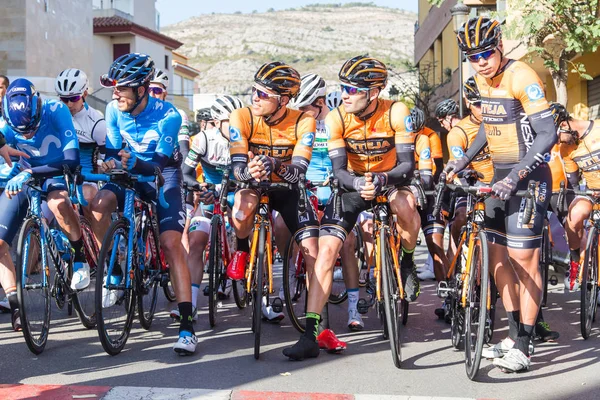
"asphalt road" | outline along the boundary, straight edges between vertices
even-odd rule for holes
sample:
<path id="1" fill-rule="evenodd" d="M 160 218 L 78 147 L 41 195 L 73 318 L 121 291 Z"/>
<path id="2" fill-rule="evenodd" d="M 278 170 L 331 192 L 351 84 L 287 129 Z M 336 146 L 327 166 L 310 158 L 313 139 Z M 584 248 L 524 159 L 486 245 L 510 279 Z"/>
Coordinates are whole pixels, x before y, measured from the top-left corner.
<path id="1" fill-rule="evenodd" d="M 225 302 L 219 313 L 218 325 L 211 330 L 208 323 L 205 297 L 200 298 L 201 314 L 195 326 L 199 341 L 197 354 L 191 357 L 180 357 L 171 350 L 179 328 L 167 317 L 171 306 L 161 294 L 158 313 L 150 331 L 143 331 L 136 321 L 125 350 L 119 355 L 112 357 L 105 354 L 98 340 L 96 330 L 85 330 L 75 317 L 68 317 L 65 311 L 54 310 L 49 342 L 43 355 L 35 356 L 26 347 L 21 333 L 11 332 L 9 314 L 0 315 L 0 383 L 108 385 L 113 386 L 142 386 L 217 389 L 234 389 L 362 394 L 386 394 L 514 399 L 560 399 L 576 397 L 580 399 L 600 399 L 600 374 L 597 369 L 600 352 L 600 332 L 597 321 L 590 340 L 581 339 L 579 323 L 579 293 L 563 294 L 561 285 L 550 288 L 546 320 L 562 335 L 557 343 L 537 344 L 531 372 L 507 375 L 493 367 L 489 361 L 483 361 L 477 383 L 468 380 L 465 373 L 463 353 L 452 348 L 449 337 L 449 326 L 435 317 L 433 311 L 441 302 L 435 295 L 434 281 L 423 282 L 422 294 L 416 303 L 411 304 L 408 324 L 403 331 L 403 369 L 396 369 L 392 363 L 388 342 L 382 339 L 379 321 L 372 310 L 364 319 L 366 326 L 363 332 L 349 333 L 346 327 L 346 304 L 330 307 L 331 325 L 341 339 L 348 341 L 348 349 L 341 355 L 321 354 L 318 358 L 301 362 L 289 362 L 280 351 L 296 341 L 299 335 L 286 319 L 279 325 L 263 324 L 262 353 L 259 362 L 253 358 L 253 335 L 251 331 L 251 310 L 238 310 L 232 300 Z M 501 309 L 497 315 L 497 327 L 494 342 L 502 339 L 507 333 L 505 313 Z M 421 247 L 417 258 L 421 264 L 425 257 Z"/>

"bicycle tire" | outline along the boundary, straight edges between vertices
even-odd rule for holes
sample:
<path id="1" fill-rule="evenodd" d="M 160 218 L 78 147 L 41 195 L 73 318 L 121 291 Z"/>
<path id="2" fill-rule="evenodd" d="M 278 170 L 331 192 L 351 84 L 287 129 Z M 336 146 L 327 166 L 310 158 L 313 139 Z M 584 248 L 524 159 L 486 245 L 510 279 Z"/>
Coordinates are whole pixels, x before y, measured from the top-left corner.
<path id="1" fill-rule="evenodd" d="M 467 297 L 468 301 L 465 311 L 465 364 L 467 375 L 470 380 L 474 380 L 478 374 L 482 355 L 482 351 L 485 340 L 485 333 L 487 317 L 487 293 L 489 289 L 489 265 L 487 240 L 484 232 L 479 232 L 476 237 L 472 253 L 470 271 L 468 277 L 469 281 Z M 480 255 L 481 257 L 479 268 L 475 264 Z M 475 342 L 473 343 L 472 337 L 474 332 L 476 332 Z M 479 279 L 480 285 L 476 285 Z"/>
<path id="2" fill-rule="evenodd" d="M 549 224 L 547 218 L 544 221 L 544 226 L 542 236 L 542 241 L 540 255 L 540 267 L 542 278 L 542 287 L 543 291 L 541 305 L 543 307 L 545 307 L 547 302 L 548 287 L 548 283 L 549 267 L 551 260 L 551 246 L 549 238 L 549 234 L 548 230 L 550 229 Z"/>
<path id="3" fill-rule="evenodd" d="M 150 246 L 150 254 L 147 247 L 144 256 L 145 263 L 144 268 L 136 268 L 136 288 L 137 292 L 136 296 L 137 302 L 139 322 L 143 329 L 148 330 L 150 329 L 156 309 L 158 298 L 158 289 L 161 273 L 161 269 L 160 260 L 157 251 L 160 247 L 158 230 L 155 224 L 151 222 L 142 234 L 142 240 L 146 247 Z"/>
<path id="4" fill-rule="evenodd" d="M 460 306 L 459 302 L 456 300 L 455 296 L 452 296 L 450 303 L 451 310 L 452 314 L 451 319 L 451 344 L 455 349 L 460 350 L 461 347 L 464 323 L 464 310 Z"/>
<path id="5" fill-rule="evenodd" d="M 592 226 L 587 236 L 588 240 L 586 245 L 585 256 L 585 261 L 583 265 L 581 288 L 581 309 L 580 314 L 581 324 L 581 332 L 584 339 L 588 339 L 591 332 L 592 322 L 594 322 L 597 305 L 598 285 L 598 233 L 596 227 Z"/>
<path id="6" fill-rule="evenodd" d="M 283 264 L 283 283 L 285 303 L 286 309 L 290 320 L 295 329 L 302 333 L 305 331 L 305 319 L 308 293 L 307 292 L 307 283 L 306 264 L 303 257 L 299 258 L 294 251 L 295 243 L 292 237 L 289 241 L 284 253 Z"/>
<path id="7" fill-rule="evenodd" d="M 402 325 L 404 326 L 407 324 L 409 311 L 409 303 L 406 299 L 402 299 L 401 301 L 401 305 Z"/>
<path id="8" fill-rule="evenodd" d="M 92 329 L 96 326 L 95 303 L 95 286 L 97 259 L 99 251 L 91 226 L 85 216 L 79 216 L 85 255 L 90 269 L 90 284 L 85 290 L 78 291 L 72 296 L 73 300 L 73 305 L 83 326 L 88 329 Z"/>
<path id="9" fill-rule="evenodd" d="M 175 302 L 177 299 L 175 291 L 170 278 L 170 273 L 168 279 L 167 285 L 163 286 L 163 291 L 166 298 L 169 302 Z"/>
<path id="10" fill-rule="evenodd" d="M 393 260 L 389 249 L 385 230 L 381 230 L 379 240 L 382 247 L 386 248 L 380 252 L 380 263 L 382 275 L 382 282 L 385 317 L 393 363 L 397 368 L 401 368 L 401 341 L 399 324 L 400 314 L 400 307 L 398 303 L 401 302 L 397 281 L 395 276 Z"/>
<path id="11" fill-rule="evenodd" d="M 263 282 L 266 241 L 266 229 L 265 225 L 261 224 L 259 234 L 257 261 L 255 266 L 254 275 L 253 315 L 254 347 L 254 358 L 258 360 L 260 356 L 261 329 L 262 317 L 262 310 Z"/>
<path id="12" fill-rule="evenodd" d="M 107 262 L 115 261 L 120 255 L 127 259 L 127 250 L 123 255 L 119 245 L 122 238 L 125 249 L 127 249 L 128 232 L 130 228 L 127 220 L 121 218 L 112 222 L 103 240 L 98 260 L 95 298 L 97 321 L 96 326 L 103 349 L 110 355 L 116 355 L 120 353 L 126 344 L 133 321 L 136 304 L 136 292 L 132 289 L 136 282 L 132 282 L 131 288 L 123 290 L 122 297 L 112 306 L 103 308 L 103 288 L 108 268 Z M 125 315 L 119 322 L 111 323 L 109 319 L 110 314 L 109 311 L 115 312 L 123 304 Z M 110 336 L 109 330 L 115 332 L 115 340 Z M 120 269 L 126 268 L 126 262 L 124 262 Z M 116 251 L 117 256 L 111 257 L 113 251 Z M 110 329 L 112 325 L 116 325 L 114 329 Z M 117 291 L 117 296 L 122 295 Z M 122 270 L 121 273 L 127 273 Z M 115 243 L 115 239 L 119 241 Z"/>
<path id="13" fill-rule="evenodd" d="M 42 250 L 40 224 L 38 218 L 29 218 L 24 222 L 19 234 L 17 253 L 16 283 L 22 330 L 27 345 L 30 351 L 37 355 L 43 352 L 47 343 L 49 333 L 51 313 L 50 284 L 49 265 L 42 265 L 41 251 L 38 255 L 37 262 L 31 263 L 32 238 L 38 246 L 38 250 Z M 32 291 L 38 287 L 42 302 L 40 307 L 34 307 Z M 37 273 L 27 273 L 28 266 L 37 265 L 42 266 Z M 34 276 L 40 277 L 40 283 L 34 283 Z M 38 323 L 34 323 L 35 315 L 40 315 Z M 49 259 L 48 254 L 46 254 L 46 263 Z"/>
<path id="14" fill-rule="evenodd" d="M 221 220 L 218 215 L 213 215 L 211 223 L 209 256 L 208 260 L 209 292 L 208 301 L 209 321 L 211 328 L 216 326 L 218 298 L 218 288 L 221 282 L 222 270 L 221 245 L 221 238 L 219 234 L 221 227 Z"/>
<path id="15" fill-rule="evenodd" d="M 238 281 L 232 279 L 232 289 L 236 306 L 240 309 L 245 309 L 249 302 L 249 295 L 246 289 L 246 281 L 247 280 L 243 279 Z"/>
<path id="16" fill-rule="evenodd" d="M 491 344 L 495 327 L 495 319 L 496 305 L 498 297 L 498 290 L 494 280 L 490 274 L 490 308 L 488 317 L 488 321 L 486 324 L 486 335 L 485 333 L 486 344 Z"/>

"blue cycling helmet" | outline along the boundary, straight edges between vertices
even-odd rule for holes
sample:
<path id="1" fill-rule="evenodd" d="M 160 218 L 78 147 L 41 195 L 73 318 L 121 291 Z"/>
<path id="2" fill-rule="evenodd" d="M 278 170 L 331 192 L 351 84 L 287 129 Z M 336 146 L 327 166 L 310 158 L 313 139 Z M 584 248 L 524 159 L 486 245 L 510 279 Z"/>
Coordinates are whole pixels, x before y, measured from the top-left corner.
<path id="1" fill-rule="evenodd" d="M 130 53 L 117 58 L 110 67 L 108 74 L 104 74 L 100 79 L 102 86 L 107 87 L 113 87 L 122 86 L 135 88 L 149 83 L 153 76 L 155 71 L 154 62 L 150 56 L 140 53 Z"/>
<path id="2" fill-rule="evenodd" d="M 18 133 L 25 134 L 37 130 L 40 124 L 42 115 L 42 98 L 35 88 L 32 82 L 23 78 L 19 78 L 12 82 L 9 86 L 2 102 L 2 115 L 4 119 L 13 130 Z"/>

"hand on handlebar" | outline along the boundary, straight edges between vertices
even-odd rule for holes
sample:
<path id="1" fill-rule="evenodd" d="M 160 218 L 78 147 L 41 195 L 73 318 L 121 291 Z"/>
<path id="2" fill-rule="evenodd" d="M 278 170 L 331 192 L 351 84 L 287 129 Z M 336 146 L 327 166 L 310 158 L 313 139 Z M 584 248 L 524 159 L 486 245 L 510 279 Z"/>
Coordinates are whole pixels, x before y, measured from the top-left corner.
<path id="1" fill-rule="evenodd" d="M 513 179 L 510 175 L 502 180 L 497 182 L 492 186 L 492 190 L 496 195 L 499 199 L 506 201 L 516 193 L 517 187 L 517 180 Z"/>
<path id="2" fill-rule="evenodd" d="M 207 183 L 201 183 L 200 186 L 202 191 L 199 194 L 199 200 L 203 203 L 208 205 L 210 204 L 214 204 L 215 198 L 213 190 L 209 190 L 205 187 L 207 187 Z"/>
<path id="3" fill-rule="evenodd" d="M 449 161 L 443 171 L 446 175 L 446 181 L 451 182 L 454 178 L 457 173 L 466 168 L 469 163 L 468 159 L 465 157 L 459 158 L 461 159 L 453 160 Z"/>
<path id="4" fill-rule="evenodd" d="M 130 150 L 123 149 L 119 151 L 118 155 L 121 156 L 121 163 L 124 170 L 130 171 L 133 169 L 137 161 L 137 157 L 135 153 L 128 151 Z"/>
<path id="5" fill-rule="evenodd" d="M 364 177 L 365 181 L 364 185 L 360 191 L 361 197 L 366 200 L 369 201 L 374 199 L 377 193 L 377 187 L 375 183 L 374 177 L 372 173 L 367 172 Z"/>
<path id="6" fill-rule="evenodd" d="M 118 162 L 114 159 L 111 158 L 100 164 L 100 169 L 101 167 L 102 172 L 107 173 L 114 169 L 120 169 L 121 167 Z"/>
<path id="7" fill-rule="evenodd" d="M 22 189 L 25 184 L 30 180 L 32 175 L 28 171 L 23 171 L 18 174 L 14 177 L 8 181 L 5 190 L 5 192 L 8 198 L 12 198 L 12 196 L 17 195 Z"/>

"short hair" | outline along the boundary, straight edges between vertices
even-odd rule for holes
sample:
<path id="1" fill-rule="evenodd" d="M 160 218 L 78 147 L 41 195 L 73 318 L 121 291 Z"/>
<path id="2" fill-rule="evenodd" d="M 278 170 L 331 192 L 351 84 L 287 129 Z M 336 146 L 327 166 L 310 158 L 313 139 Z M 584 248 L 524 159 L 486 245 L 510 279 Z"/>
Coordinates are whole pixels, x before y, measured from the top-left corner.
<path id="1" fill-rule="evenodd" d="M 4 75 L 0 75 L 0 78 L 4 79 L 6 82 L 6 83 L 7 88 L 10 84 L 10 81 L 8 77 Z"/>

